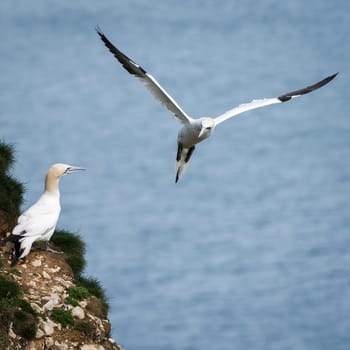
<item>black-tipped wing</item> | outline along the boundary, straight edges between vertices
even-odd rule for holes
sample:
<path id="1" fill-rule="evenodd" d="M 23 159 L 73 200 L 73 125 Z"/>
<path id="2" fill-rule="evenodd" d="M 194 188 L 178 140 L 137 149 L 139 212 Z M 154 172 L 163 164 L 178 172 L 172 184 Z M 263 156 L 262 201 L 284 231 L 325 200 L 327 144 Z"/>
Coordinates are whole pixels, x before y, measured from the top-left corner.
<path id="1" fill-rule="evenodd" d="M 135 76 L 140 79 L 156 98 L 156 99 L 175 115 L 181 123 L 189 123 L 191 119 L 179 106 L 173 98 L 161 86 L 152 75 L 148 74 L 144 69 L 123 53 L 113 45 L 100 29 L 99 27 L 95 27 L 97 32 L 107 48 L 129 73 Z"/>
<path id="2" fill-rule="evenodd" d="M 281 102 L 285 102 L 289 100 L 294 97 L 300 96 L 311 92 L 320 88 L 327 84 L 336 77 L 338 73 L 329 76 L 322 80 L 314 84 L 304 88 L 287 93 L 278 97 L 278 98 Z"/>
<path id="3" fill-rule="evenodd" d="M 228 119 L 247 111 L 278 103 L 286 102 L 293 98 L 309 93 L 324 86 L 325 85 L 335 78 L 338 73 L 331 75 L 320 81 L 314 84 L 307 87 L 284 94 L 276 98 L 272 98 L 260 99 L 254 100 L 248 103 L 239 105 L 239 106 L 227 111 L 221 115 L 214 119 L 216 124 L 216 125 Z"/>

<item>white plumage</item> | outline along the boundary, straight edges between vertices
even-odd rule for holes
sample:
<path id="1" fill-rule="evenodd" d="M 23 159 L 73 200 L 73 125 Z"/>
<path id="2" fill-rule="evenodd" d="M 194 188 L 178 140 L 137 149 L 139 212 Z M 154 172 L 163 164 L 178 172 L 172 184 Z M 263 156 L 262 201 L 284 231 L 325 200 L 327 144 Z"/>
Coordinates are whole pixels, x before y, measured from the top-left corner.
<path id="1" fill-rule="evenodd" d="M 62 176 L 75 172 L 85 170 L 85 169 L 65 164 L 59 163 L 55 164 L 49 169 L 45 179 L 45 190 L 37 202 L 19 216 L 18 221 L 10 236 L 6 238 L 5 242 L 13 242 L 14 246 L 12 262 L 12 266 L 16 264 L 18 260 L 28 255 L 34 242 L 39 241 L 44 241 L 48 242 L 54 233 L 61 209 L 60 202 L 59 181 Z M 55 252 L 55 251 L 46 245 L 47 250 Z"/>
<path id="2" fill-rule="evenodd" d="M 162 104 L 175 115 L 175 116 L 183 125 L 178 134 L 178 147 L 176 159 L 176 182 L 185 170 L 194 150 L 196 144 L 202 141 L 210 136 L 217 125 L 228 119 L 247 111 L 273 104 L 285 102 L 291 99 L 313 91 L 329 83 L 338 73 L 331 75 L 320 81 L 310 86 L 287 93 L 275 98 L 258 99 L 231 109 L 215 118 L 206 117 L 197 119 L 194 119 L 187 115 L 176 102 L 156 80 L 153 76 L 148 73 L 142 68 L 113 45 L 97 26 L 96 30 L 103 42 L 110 51 L 130 74 L 134 75 L 141 80 L 156 98 Z"/>

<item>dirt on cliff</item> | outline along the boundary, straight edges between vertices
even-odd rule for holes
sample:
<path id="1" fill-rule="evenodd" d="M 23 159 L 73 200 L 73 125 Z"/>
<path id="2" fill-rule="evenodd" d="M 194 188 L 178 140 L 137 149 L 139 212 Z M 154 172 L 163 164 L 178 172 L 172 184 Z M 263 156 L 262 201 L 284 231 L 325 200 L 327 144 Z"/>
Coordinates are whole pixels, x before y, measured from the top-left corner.
<path id="1" fill-rule="evenodd" d="M 2 263 L 0 274 L 9 281 L 16 281 L 22 290 L 21 298 L 30 305 L 33 311 L 26 322 L 33 322 L 30 318 L 35 316 L 34 335 L 29 337 L 19 331 L 16 321 L 16 317 L 24 319 L 25 312 L 21 308 L 15 309 L 12 313 L 0 312 L 2 320 L 0 324 L 0 344 L 2 349 L 15 350 L 118 350 L 122 349 L 110 336 L 111 326 L 106 314 L 106 310 L 102 301 L 74 283 L 74 275 L 71 268 L 67 263 L 64 254 L 58 254 L 39 250 L 31 252 L 24 261 L 11 268 L 10 264 L 11 256 L 6 245 L 0 253 Z"/>

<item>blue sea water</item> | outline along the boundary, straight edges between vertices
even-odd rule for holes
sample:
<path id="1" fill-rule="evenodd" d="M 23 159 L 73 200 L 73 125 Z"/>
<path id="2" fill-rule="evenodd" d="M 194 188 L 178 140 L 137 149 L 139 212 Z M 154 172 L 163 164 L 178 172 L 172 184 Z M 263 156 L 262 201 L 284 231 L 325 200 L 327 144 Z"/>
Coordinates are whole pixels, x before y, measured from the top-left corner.
<path id="1" fill-rule="evenodd" d="M 1 0 L 0 5 L 0 101 L 1 139 L 15 144 L 17 162 L 12 171 L 14 176 L 26 183 L 25 208 L 35 201 L 42 191 L 44 174 L 52 163 L 63 162 L 86 167 L 89 171 L 64 178 L 61 183 L 62 211 L 58 227 L 78 232 L 87 243 L 87 274 L 100 278 L 110 300 L 113 337 L 127 349 L 147 350 L 250 349 L 266 350 L 297 349 L 301 350 L 350 349 L 350 117 L 349 112 L 350 4 L 347 0 L 243 1 L 151 1 L 141 0 L 99 1 L 37 0 L 33 2 Z M 158 104 L 140 83 L 128 74 L 105 48 L 94 31 L 96 24 L 128 55 L 154 75 L 190 116 L 216 116 L 231 108 L 254 98 L 273 97 L 315 82 L 334 72 L 340 72 L 337 78 L 321 90 L 287 103 L 248 112 L 219 126 L 212 137 L 198 146 L 187 171 L 175 186 L 174 167 L 178 124 L 168 111 Z"/>

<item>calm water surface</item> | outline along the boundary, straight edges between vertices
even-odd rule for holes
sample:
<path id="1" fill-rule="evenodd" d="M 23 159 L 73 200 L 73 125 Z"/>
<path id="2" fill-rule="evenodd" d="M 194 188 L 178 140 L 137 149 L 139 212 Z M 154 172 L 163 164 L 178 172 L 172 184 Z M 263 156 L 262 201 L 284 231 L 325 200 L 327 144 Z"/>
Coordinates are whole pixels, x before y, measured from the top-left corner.
<path id="1" fill-rule="evenodd" d="M 126 349 L 148 350 L 251 349 L 273 350 L 289 349 L 310 350 L 350 348 L 350 231 L 349 199 L 350 191 L 350 117 L 349 112 L 350 6 L 348 1 L 230 1 L 93 1 L 4 1 L 0 3 L 1 139 L 15 144 L 17 161 L 12 173 L 27 185 L 24 208 L 36 200 L 42 190 L 44 174 L 51 164 L 59 161 L 86 167 L 89 171 L 62 179 L 62 212 L 58 227 L 79 232 L 87 244 L 87 274 L 100 278 L 110 300 L 113 335 Z M 171 114 L 157 103 L 138 81 L 127 74 L 102 45 L 94 31 L 98 23 L 107 36 L 161 82 L 188 114 L 193 116 L 216 115 L 253 98 L 272 97 L 312 83 L 337 71 L 341 72 L 336 80 L 321 90 L 288 103 L 246 113 L 219 126 L 211 139 L 200 144 L 187 171 L 178 184 L 174 184 L 174 165 L 178 124 Z"/>

